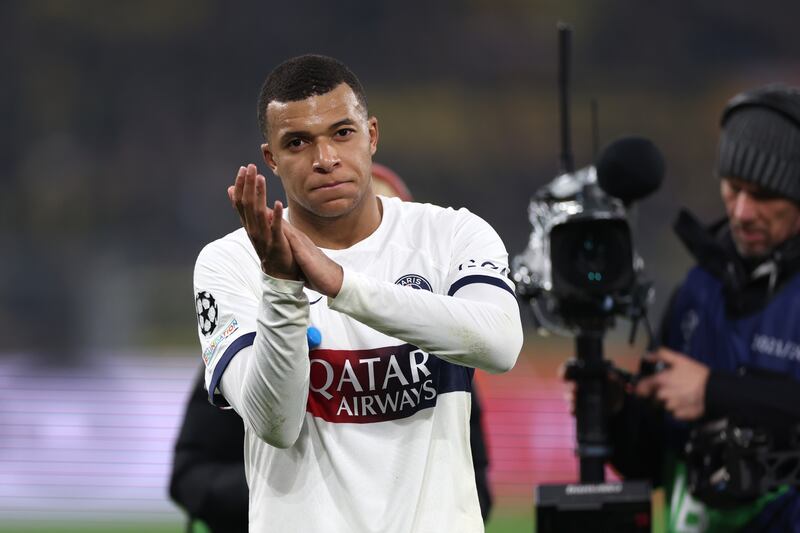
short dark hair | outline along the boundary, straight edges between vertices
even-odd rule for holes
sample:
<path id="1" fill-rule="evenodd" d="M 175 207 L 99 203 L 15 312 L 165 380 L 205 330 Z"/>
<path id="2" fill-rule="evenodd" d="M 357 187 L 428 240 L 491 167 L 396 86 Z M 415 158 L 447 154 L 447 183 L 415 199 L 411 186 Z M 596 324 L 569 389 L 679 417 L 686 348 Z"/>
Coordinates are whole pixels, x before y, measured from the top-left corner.
<path id="1" fill-rule="evenodd" d="M 333 58 L 321 55 L 311 54 L 306 54 L 289 59 L 274 68 L 265 79 L 260 92 L 257 108 L 259 127 L 266 140 L 267 136 L 267 122 L 266 115 L 268 104 L 274 101 L 281 102 L 290 102 L 303 100 L 310 97 L 325 94 L 345 82 L 353 91 L 360 105 L 367 111 L 366 95 L 360 82 L 353 72 L 341 62 Z"/>

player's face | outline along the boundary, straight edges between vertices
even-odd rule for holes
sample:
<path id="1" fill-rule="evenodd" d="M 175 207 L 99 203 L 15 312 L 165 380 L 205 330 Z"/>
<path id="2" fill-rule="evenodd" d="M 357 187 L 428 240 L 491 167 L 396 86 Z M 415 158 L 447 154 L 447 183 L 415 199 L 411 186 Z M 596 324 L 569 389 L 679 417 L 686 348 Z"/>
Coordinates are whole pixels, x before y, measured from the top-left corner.
<path id="1" fill-rule="evenodd" d="M 378 137 L 377 118 L 368 117 L 349 85 L 341 84 L 328 93 L 293 102 L 271 102 L 266 109 L 269 134 L 268 143 L 262 146 L 266 162 L 282 182 L 293 214 L 326 218 L 338 218 L 348 214 L 361 205 L 366 193 L 370 193 L 371 159 L 376 150 Z"/>
<path id="2" fill-rule="evenodd" d="M 722 178 L 721 183 L 721 193 L 726 209 L 733 239 L 740 254 L 744 257 L 757 257 L 766 255 L 788 238 L 800 233 L 800 207 L 792 201 L 765 191 L 757 185 L 735 178 Z"/>

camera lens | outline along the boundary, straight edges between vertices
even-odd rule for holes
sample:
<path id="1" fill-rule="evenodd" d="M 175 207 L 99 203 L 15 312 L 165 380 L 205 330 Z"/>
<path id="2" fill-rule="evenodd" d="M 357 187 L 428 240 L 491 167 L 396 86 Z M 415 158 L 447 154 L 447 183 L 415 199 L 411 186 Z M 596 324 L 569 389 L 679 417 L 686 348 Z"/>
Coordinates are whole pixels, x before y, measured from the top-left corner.
<path id="1" fill-rule="evenodd" d="M 633 280 L 632 246 L 630 232 L 626 222 L 619 219 L 593 219 L 572 221 L 554 227 L 551 233 L 551 261 L 553 276 L 553 291 L 564 296 L 580 297 L 582 295 L 595 296 L 609 294 L 629 287 Z"/>

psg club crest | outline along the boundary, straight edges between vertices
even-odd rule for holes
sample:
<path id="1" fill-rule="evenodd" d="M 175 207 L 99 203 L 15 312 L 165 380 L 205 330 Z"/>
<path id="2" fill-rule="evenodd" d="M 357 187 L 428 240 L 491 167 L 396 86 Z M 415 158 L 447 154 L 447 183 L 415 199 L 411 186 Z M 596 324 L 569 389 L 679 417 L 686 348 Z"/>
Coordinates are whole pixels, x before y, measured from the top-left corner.
<path id="1" fill-rule="evenodd" d="M 400 277 L 395 283 L 395 284 L 403 286 L 407 286 L 415 289 L 419 289 L 426 290 L 432 293 L 432 288 L 430 284 L 424 277 L 414 274 L 408 274 Z"/>
<path id="2" fill-rule="evenodd" d="M 202 334 L 207 336 L 213 332 L 217 326 L 218 316 L 218 308 L 214 298 L 208 291 L 201 291 L 196 294 L 196 308 L 199 327 Z"/>

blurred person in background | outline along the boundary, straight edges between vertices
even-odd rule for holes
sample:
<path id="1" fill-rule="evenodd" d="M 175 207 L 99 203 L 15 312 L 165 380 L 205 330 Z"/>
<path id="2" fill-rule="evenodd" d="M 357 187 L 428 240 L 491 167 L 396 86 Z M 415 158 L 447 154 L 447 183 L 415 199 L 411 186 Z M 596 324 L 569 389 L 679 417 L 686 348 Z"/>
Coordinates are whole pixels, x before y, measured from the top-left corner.
<path id="1" fill-rule="evenodd" d="M 204 383 L 205 368 L 202 364 L 190 395 L 176 445 L 169 489 L 171 499 L 186 512 L 189 519 L 187 531 L 197 533 L 208 531 L 215 533 L 242 533 L 248 530 L 248 493 L 244 462 L 244 427 L 241 419 L 233 410 L 217 408 L 209 403 Z M 483 431 L 481 408 L 475 382 L 472 386 L 470 424 L 470 441 L 473 465 L 482 517 L 487 521 L 492 505 L 492 496 L 487 477 L 488 457 Z M 384 165 L 372 163 L 372 183 L 375 193 L 388 197 L 397 197 L 405 201 L 413 201 L 405 182 L 393 171 Z"/>
<path id="2" fill-rule="evenodd" d="M 715 466 L 707 481 L 702 470 L 721 457 L 705 455 L 701 436 L 723 424 L 766 431 L 776 442 L 796 439 L 800 414 L 800 179 L 800 90 L 782 86 L 769 86 L 740 94 L 729 101 L 722 114 L 717 169 L 726 218 L 705 229 L 686 211 L 680 215 L 675 229 L 697 262 L 671 298 L 659 332 L 661 348 L 647 360 L 662 369 L 625 388 L 618 379 L 610 378 L 610 431 L 613 449 L 612 463 L 626 479 L 645 478 L 665 488 L 667 532 L 800 532 L 800 499 L 793 485 L 744 497 L 731 491 L 737 472 Z M 699 470 L 689 470 L 692 453 L 700 453 Z M 703 486 L 703 495 L 690 491 Z"/>
<path id="3" fill-rule="evenodd" d="M 223 410 L 209 404 L 204 384 L 204 366 L 198 376 L 192 389 L 175 446 L 169 489 L 170 498 L 187 513 L 188 521 L 187 532 L 200 533 L 207 531 L 214 533 L 239 533 L 248 531 L 248 491 L 244 465 L 244 429 L 241 418 L 232 410 Z"/>

